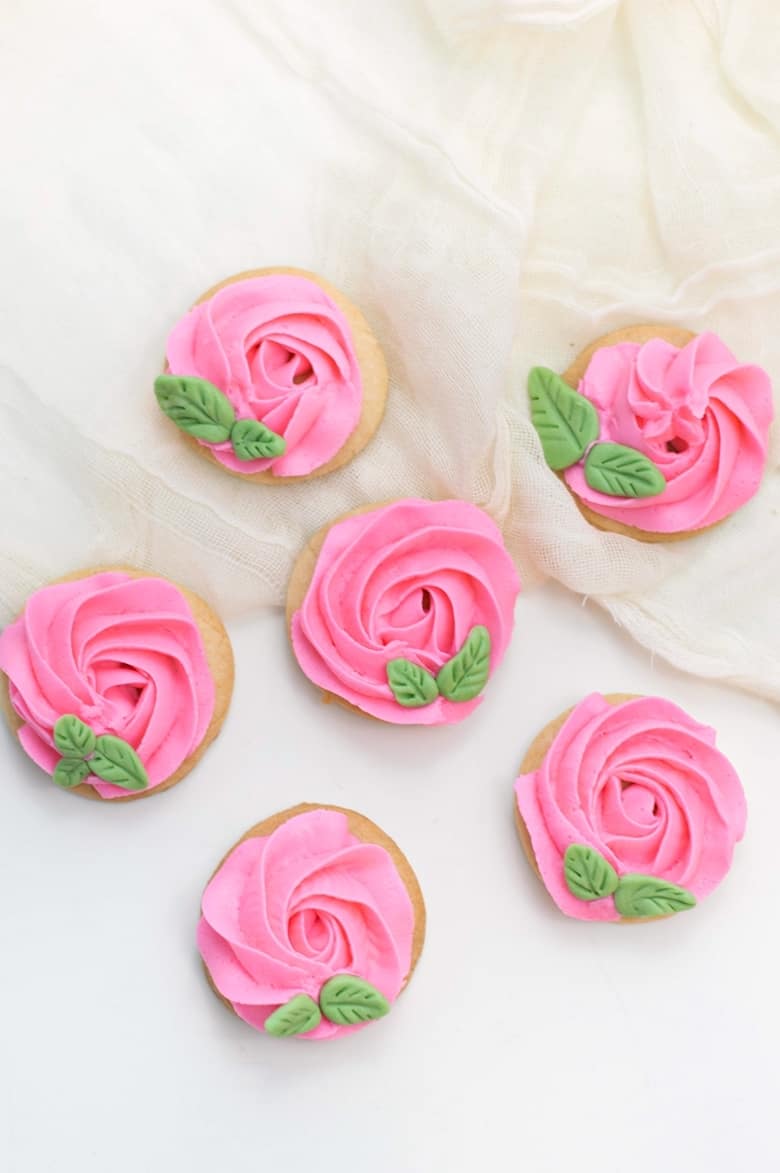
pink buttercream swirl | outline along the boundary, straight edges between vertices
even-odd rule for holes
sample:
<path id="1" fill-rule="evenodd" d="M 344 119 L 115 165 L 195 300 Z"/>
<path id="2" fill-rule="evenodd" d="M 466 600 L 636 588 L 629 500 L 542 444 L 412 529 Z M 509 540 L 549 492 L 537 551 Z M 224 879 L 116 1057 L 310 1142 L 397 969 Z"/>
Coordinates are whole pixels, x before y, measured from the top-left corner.
<path id="1" fill-rule="evenodd" d="M 317 1002 L 321 988 L 332 976 L 348 973 L 372 984 L 391 1003 L 401 992 L 411 966 L 415 916 L 411 899 L 390 854 L 382 847 L 362 841 L 350 832 L 345 813 L 321 808 L 291 817 L 266 837 L 249 837 L 232 850 L 205 889 L 197 935 L 198 946 L 211 979 L 221 995 L 228 1000 L 239 1017 L 261 1030 L 269 1014 L 302 992 Z M 365 1025 L 339 1026 L 324 1018 L 318 1026 L 300 1038 L 323 1039 L 361 1029 Z"/>
<path id="2" fill-rule="evenodd" d="M 294 652 L 304 672 L 314 683 L 376 717 L 394 723 L 436 724 L 457 722 L 467 716 L 483 698 L 458 703 L 438 696 L 430 705 L 407 709 L 397 702 L 388 683 L 387 666 L 390 659 L 404 658 L 435 675 L 460 649 L 475 626 L 486 626 L 491 638 L 490 672 L 500 663 L 512 634 L 514 602 L 521 586 L 496 524 L 479 508 L 466 502 L 407 499 L 334 523 L 324 540 L 307 593 L 291 624 Z"/>
<path id="3" fill-rule="evenodd" d="M 342 311 L 317 283 L 305 277 L 281 274 L 243 279 L 226 285 L 206 301 L 195 306 L 173 329 L 167 342 L 167 365 L 172 374 L 205 378 L 228 397 L 239 419 L 255 418 L 286 440 L 286 451 L 278 457 L 248 461 L 238 460 L 230 443 L 206 444 L 219 462 L 232 471 L 248 474 L 269 469 L 278 477 L 305 475 L 327 463 L 341 448 L 360 422 L 363 398 L 362 383 L 349 323 Z"/>
<path id="4" fill-rule="evenodd" d="M 62 715 L 74 714 L 99 735 L 108 733 L 120 737 L 135 749 L 147 772 L 149 789 L 170 778 L 203 739 L 214 711 L 215 689 L 199 630 L 185 597 L 173 583 L 153 578 L 134 578 L 121 572 L 106 572 L 40 589 L 29 598 L 22 613 L 0 636 L 0 669 L 8 676 L 11 705 L 23 722 L 18 737 L 29 756 L 51 775 L 60 756 L 53 742 L 53 726 Z M 105 799 L 126 796 L 126 790 L 91 775 L 84 780 Z"/>
<path id="5" fill-rule="evenodd" d="M 621 918 L 611 897 L 584 903 L 569 891 L 564 878 L 564 853 L 570 844 L 589 846 L 601 853 L 621 876 L 630 873 L 654 876 L 685 888 L 701 900 L 715 888 L 730 869 L 734 846 L 744 833 L 747 809 L 741 784 L 730 762 L 715 747 L 715 734 L 669 701 L 647 696 L 612 705 L 599 694 L 591 694 L 572 710 L 536 772 L 520 775 L 515 786 L 518 809 L 527 828 L 541 876 L 556 904 L 565 914 L 582 920 L 616 921 Z"/>
<path id="6" fill-rule="evenodd" d="M 577 389 L 597 407 L 601 426 L 599 441 L 610 441 L 638 449 L 655 463 L 667 481 L 664 492 L 649 498 L 617 499 L 588 487 L 581 463 L 566 470 L 565 479 L 577 496 L 596 513 L 649 532 L 668 533 L 696 530 L 722 520 L 746 502 L 757 492 L 766 462 L 768 431 L 773 415 L 772 387 L 767 373 L 758 366 L 740 364 L 716 334 L 703 333 L 680 349 L 657 337 L 643 344 L 625 342 L 599 349 L 594 354 Z"/>

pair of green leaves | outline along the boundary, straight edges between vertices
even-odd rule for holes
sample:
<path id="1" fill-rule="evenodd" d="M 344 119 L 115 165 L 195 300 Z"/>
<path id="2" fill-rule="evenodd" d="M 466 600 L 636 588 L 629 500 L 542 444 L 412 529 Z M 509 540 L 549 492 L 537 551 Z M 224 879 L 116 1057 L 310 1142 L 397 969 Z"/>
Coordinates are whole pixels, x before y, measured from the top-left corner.
<path id="1" fill-rule="evenodd" d="M 63 788 L 69 789 L 78 785 L 91 775 L 129 791 L 138 791 L 147 788 L 148 779 L 145 769 L 134 749 L 125 741 L 111 734 L 96 735 L 91 728 L 74 715 L 69 714 L 59 718 L 53 728 L 54 744 L 62 756 L 55 766 L 53 780 Z"/>
<path id="2" fill-rule="evenodd" d="M 404 707 L 415 708 L 431 704 L 440 694 L 450 701 L 463 702 L 473 699 L 483 690 L 489 676 L 491 643 L 490 634 L 483 625 L 473 627 L 458 653 L 443 666 L 435 677 L 425 669 L 404 658 L 397 658 L 388 662 L 386 668 L 389 685 L 397 702 Z"/>
<path id="3" fill-rule="evenodd" d="M 695 896 L 683 888 L 655 877 L 631 873 L 620 878 L 610 863 L 596 850 L 586 845 L 570 844 L 564 853 L 564 878 L 569 891 L 577 898 L 584 901 L 593 901 L 613 895 L 617 911 L 624 917 L 645 918 L 669 915 L 696 906 Z"/>
<path id="4" fill-rule="evenodd" d="M 286 446 L 285 439 L 254 418 L 238 419 L 227 396 L 209 381 L 196 377 L 163 374 L 156 379 L 154 388 L 159 407 L 180 429 L 198 439 L 211 444 L 219 444 L 229 440 L 238 459 L 244 461 L 275 457 L 284 453 Z"/>
<path id="5" fill-rule="evenodd" d="M 276 1037 L 288 1037 L 310 1032 L 320 1024 L 323 1016 L 335 1024 L 341 1026 L 355 1025 L 381 1018 L 389 1012 L 390 1005 L 381 993 L 369 983 L 351 975 L 341 974 L 329 979 L 322 987 L 319 994 L 319 1003 L 306 994 L 296 995 L 272 1013 L 265 1022 L 265 1031 Z"/>
<path id="6" fill-rule="evenodd" d="M 630 447 L 609 442 L 596 443 L 600 429 L 598 414 L 588 399 L 570 387 L 554 371 L 541 367 L 534 367 L 529 374 L 528 387 L 531 404 L 531 419 L 540 438 L 547 463 L 554 471 L 561 471 L 585 459 L 584 473 L 586 481 L 591 488 L 606 495 L 627 498 L 642 498 L 655 496 L 664 491 L 666 481 L 660 469 L 644 454 Z"/>

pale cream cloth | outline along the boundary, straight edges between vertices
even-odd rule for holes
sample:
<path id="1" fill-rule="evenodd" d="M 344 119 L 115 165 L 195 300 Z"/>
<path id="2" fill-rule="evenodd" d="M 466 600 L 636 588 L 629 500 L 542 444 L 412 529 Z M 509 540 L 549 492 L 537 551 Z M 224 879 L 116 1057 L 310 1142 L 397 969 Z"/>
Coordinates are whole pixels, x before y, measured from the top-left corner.
<path id="1" fill-rule="evenodd" d="M 74 567 L 120 561 L 154 569 L 201 590 L 227 617 L 281 601 L 292 560 L 307 536 L 330 518 L 366 502 L 405 494 L 464 496 L 488 508 L 500 523 L 528 585 L 549 576 L 602 603 L 637 640 L 685 669 L 780 698 L 780 484 L 777 433 L 763 489 L 753 503 L 712 533 L 673 547 L 649 546 L 591 529 L 543 461 L 526 411 L 525 373 L 536 362 L 560 369 L 594 336 L 639 319 L 717 330 L 739 357 L 764 364 L 780 385 L 780 94 L 776 82 L 780 28 L 773 0 L 626 0 L 622 3 L 419 0 L 254 0 L 44 4 L 19 5 L 5 31 L 0 72 L 3 108 L 13 116 L 4 157 L 0 476 L 4 507 L 0 602 L 7 619 L 32 588 Z M 200 292 L 231 271 L 266 264 L 296 264 L 322 272 L 361 305 L 387 351 L 392 378 L 388 415 L 376 439 L 352 465 L 320 481 L 277 488 L 243 484 L 197 458 L 159 414 L 151 392 L 169 327 Z"/>

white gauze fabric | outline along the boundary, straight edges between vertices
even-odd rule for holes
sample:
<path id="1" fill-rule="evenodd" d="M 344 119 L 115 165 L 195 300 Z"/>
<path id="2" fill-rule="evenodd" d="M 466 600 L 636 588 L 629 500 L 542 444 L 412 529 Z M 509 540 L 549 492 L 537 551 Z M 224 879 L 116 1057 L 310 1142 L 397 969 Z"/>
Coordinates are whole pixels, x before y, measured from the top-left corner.
<path id="1" fill-rule="evenodd" d="M 307 536 L 330 519 L 363 503 L 411 494 L 466 497 L 487 508 L 501 525 L 527 584 L 551 577 L 602 604 L 636 639 L 682 668 L 780 698 L 780 454 L 776 434 L 763 488 L 753 503 L 710 533 L 676 545 L 648 545 L 592 529 L 544 462 L 526 410 L 525 378 L 532 364 L 562 369 L 594 337 L 639 319 L 716 330 L 741 359 L 761 363 L 780 385 L 780 105 L 775 81 L 780 32 L 773 0 L 626 0 L 622 3 L 502 0 L 222 0 L 137 0 L 134 5 L 34 0 L 14 10 L 0 53 L 3 108 L 12 113 L 2 191 L 5 291 L 0 339 L 0 479 L 6 508 L 0 570 L 0 607 L 7 620 L 36 586 L 73 568 L 128 562 L 177 579 L 203 593 L 227 618 L 282 600 L 291 563 Z M 171 325 L 202 291 L 230 272 L 275 263 L 314 269 L 342 287 L 364 310 L 386 351 L 392 378 L 387 416 L 376 438 L 351 465 L 321 480 L 276 487 L 242 483 L 197 457 L 158 411 L 151 391 Z"/>

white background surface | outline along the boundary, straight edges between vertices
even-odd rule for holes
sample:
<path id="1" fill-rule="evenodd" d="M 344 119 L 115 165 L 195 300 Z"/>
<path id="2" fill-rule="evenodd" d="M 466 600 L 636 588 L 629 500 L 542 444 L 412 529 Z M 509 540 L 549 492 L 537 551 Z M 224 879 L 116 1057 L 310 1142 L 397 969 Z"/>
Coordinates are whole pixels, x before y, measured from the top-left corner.
<path id="1" fill-rule="evenodd" d="M 278 611 L 230 626 L 237 656 L 236 692 L 223 732 L 190 776 L 169 792 L 122 807 L 90 802 L 56 790 L 4 733 L 0 745 L 4 800 L 0 834 L 3 940 L 0 993 L 3 1016 L 0 1165 L 6 1173 L 135 1173 L 142 1169 L 371 1173 L 465 1173 L 525 1169 L 532 1173 L 642 1173 L 777 1169 L 777 1059 L 780 1034 L 776 940 L 777 831 L 780 809 L 777 714 L 768 703 L 682 676 L 631 643 L 600 610 L 552 587 L 521 595 L 514 641 L 479 710 L 459 728 L 390 728 L 322 703 L 293 661 Z M 512 823 L 512 781 L 528 742 L 545 722 L 592 689 L 662 693 L 713 725 L 742 778 L 750 801 L 747 835 L 722 886 L 693 912 L 646 926 L 586 925 L 559 915 L 525 860 Z M 304 799 L 360 809 L 395 837 L 416 869 L 428 904 L 428 938 L 415 976 L 387 1019 L 354 1036 L 324 1044 L 269 1039 L 231 1016 L 206 985 L 193 943 L 200 893 L 214 866 L 249 824 Z"/>

